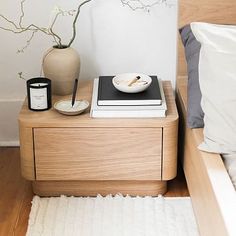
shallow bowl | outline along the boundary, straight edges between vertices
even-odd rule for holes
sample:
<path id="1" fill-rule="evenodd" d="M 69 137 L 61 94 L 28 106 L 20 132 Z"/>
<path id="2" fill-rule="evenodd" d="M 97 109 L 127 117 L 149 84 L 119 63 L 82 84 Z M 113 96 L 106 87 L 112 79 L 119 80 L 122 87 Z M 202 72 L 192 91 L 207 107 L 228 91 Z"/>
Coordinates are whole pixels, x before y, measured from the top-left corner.
<path id="1" fill-rule="evenodd" d="M 138 93 L 143 91 L 147 89 L 150 85 L 152 81 L 151 77 L 147 75 L 138 73 L 124 73 L 126 74 L 121 74 L 117 75 L 113 78 L 112 82 L 115 88 L 122 92 L 129 93 Z"/>
<path id="2" fill-rule="evenodd" d="M 72 107 L 71 100 L 60 100 L 54 104 L 54 108 L 60 113 L 66 115 L 76 115 L 80 114 L 85 111 L 88 107 L 89 106 L 89 102 L 85 100 L 76 100 L 73 106 Z"/>

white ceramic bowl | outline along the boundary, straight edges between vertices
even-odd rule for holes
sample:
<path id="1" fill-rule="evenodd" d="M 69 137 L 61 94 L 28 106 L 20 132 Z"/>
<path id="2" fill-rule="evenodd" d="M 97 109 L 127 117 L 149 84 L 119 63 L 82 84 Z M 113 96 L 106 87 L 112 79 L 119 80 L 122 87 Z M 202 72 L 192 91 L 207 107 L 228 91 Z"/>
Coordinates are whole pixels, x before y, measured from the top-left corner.
<path id="1" fill-rule="evenodd" d="M 121 74 L 117 75 L 113 78 L 112 82 L 115 88 L 122 92 L 129 93 L 136 93 L 141 92 L 147 89 L 150 85 L 152 81 L 151 77 L 147 75 L 138 73 L 124 73 L 126 74 Z"/>
<path id="2" fill-rule="evenodd" d="M 76 115 L 80 114 L 85 111 L 88 107 L 89 106 L 89 102 L 85 100 L 76 100 L 72 108 L 71 101 L 71 100 L 60 100 L 54 104 L 54 108 L 60 113 L 66 115 Z"/>

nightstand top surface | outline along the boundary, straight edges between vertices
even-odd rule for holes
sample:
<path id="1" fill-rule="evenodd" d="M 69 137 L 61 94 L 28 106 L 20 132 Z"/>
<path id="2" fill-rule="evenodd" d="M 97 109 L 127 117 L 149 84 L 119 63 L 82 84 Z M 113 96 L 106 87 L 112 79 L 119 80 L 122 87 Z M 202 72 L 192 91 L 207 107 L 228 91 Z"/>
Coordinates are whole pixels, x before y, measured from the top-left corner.
<path id="1" fill-rule="evenodd" d="M 37 112 L 29 110 L 26 99 L 23 105 L 18 118 L 20 124 L 26 127 L 141 127 L 162 127 L 170 125 L 174 122 L 178 122 L 178 114 L 175 102 L 174 94 L 171 85 L 171 81 L 163 81 L 163 85 L 164 91 L 166 97 L 167 105 L 167 116 L 164 118 L 90 118 L 90 107 L 83 113 L 77 116 L 68 116 L 60 114 L 52 107 L 49 111 Z M 91 105 L 92 89 L 93 80 L 80 80 L 76 99 L 83 100 L 87 100 Z M 53 96 L 52 100 L 52 104 L 59 100 L 64 99 L 70 99 L 71 96 Z"/>

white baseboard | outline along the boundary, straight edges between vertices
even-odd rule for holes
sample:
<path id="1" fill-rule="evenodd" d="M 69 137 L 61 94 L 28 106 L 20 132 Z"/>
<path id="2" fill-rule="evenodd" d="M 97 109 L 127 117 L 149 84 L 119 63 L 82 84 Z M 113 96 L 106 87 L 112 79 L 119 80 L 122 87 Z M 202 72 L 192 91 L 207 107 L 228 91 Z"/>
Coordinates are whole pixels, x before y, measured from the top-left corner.
<path id="1" fill-rule="evenodd" d="M 16 147 L 20 146 L 19 141 L 20 140 L 15 140 L 17 141 L 0 141 L 0 147 Z"/>
<path id="2" fill-rule="evenodd" d="M 19 146 L 19 141 L 18 122 L 18 115 L 22 105 L 24 99 L 1 99 L 0 97 L 0 109 L 1 113 L 0 120 L 0 146 Z"/>

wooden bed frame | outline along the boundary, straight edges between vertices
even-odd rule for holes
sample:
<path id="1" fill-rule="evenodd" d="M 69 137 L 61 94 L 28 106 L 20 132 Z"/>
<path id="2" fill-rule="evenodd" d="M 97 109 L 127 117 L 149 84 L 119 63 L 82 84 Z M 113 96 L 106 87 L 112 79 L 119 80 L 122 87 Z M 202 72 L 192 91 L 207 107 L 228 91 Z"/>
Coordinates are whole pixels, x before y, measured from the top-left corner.
<path id="1" fill-rule="evenodd" d="M 186 127 L 187 91 L 186 65 L 183 47 L 179 39 L 178 77 L 177 82 L 177 100 L 180 116 L 180 156 L 182 160 L 183 167 L 188 186 L 192 201 L 195 214 L 201 235 L 217 236 L 232 235 L 236 235 L 236 193 L 224 165 L 220 155 L 208 153 L 200 151 L 197 147 L 203 140 L 203 129 L 190 129 Z M 179 13 L 179 27 L 194 21 L 202 21 L 211 23 L 232 24 L 236 24 L 236 0 L 180 0 Z"/>

